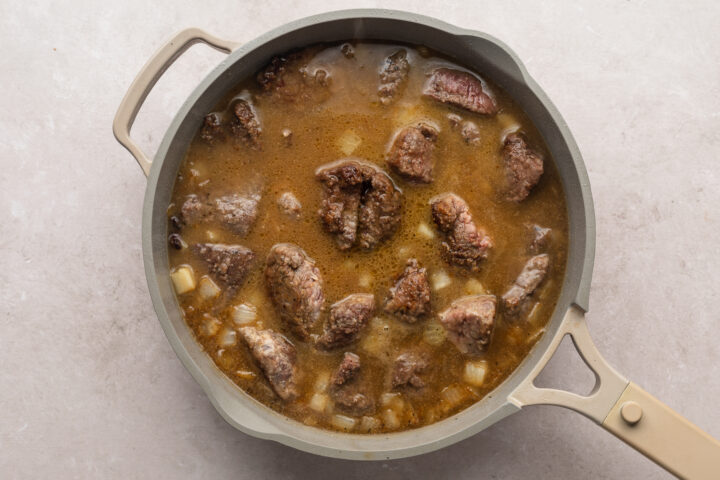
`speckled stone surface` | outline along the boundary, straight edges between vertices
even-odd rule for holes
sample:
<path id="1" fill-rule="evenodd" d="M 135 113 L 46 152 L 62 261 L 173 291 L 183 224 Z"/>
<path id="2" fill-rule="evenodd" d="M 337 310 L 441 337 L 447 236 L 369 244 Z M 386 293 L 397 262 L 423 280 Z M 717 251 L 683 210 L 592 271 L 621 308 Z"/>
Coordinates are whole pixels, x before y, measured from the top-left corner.
<path id="1" fill-rule="evenodd" d="M 718 296 L 720 281 L 720 68 L 720 4 L 711 1 L 509 2 L 388 1 L 382 2 L 212 2 L 131 0 L 122 2 L 0 2 L 0 10 L 0 300 L 0 478 L 376 478 L 620 478 L 667 479 L 669 475 L 582 416 L 553 407 L 532 407 L 455 446 L 420 457 L 390 462 L 360 463 L 317 457 L 238 433 L 221 419 L 172 352 L 156 320 L 146 290 L 140 247 L 140 218 L 145 179 L 132 158 L 112 139 L 111 124 L 116 107 L 141 65 L 165 38 L 181 28 L 196 26 L 240 42 L 290 20 L 332 8 L 382 6 L 414 11 L 496 35 L 514 48 L 566 118 L 586 159 L 597 212 L 597 253 L 588 323 L 599 349 L 616 368 L 718 438 L 720 434 L 720 362 Z M 181 101 L 223 55 L 195 46 L 162 78 L 140 114 L 134 133 L 145 150 L 153 152 Z M 587 386 L 587 375 L 569 349 L 563 349 L 543 375 L 544 384 Z"/>

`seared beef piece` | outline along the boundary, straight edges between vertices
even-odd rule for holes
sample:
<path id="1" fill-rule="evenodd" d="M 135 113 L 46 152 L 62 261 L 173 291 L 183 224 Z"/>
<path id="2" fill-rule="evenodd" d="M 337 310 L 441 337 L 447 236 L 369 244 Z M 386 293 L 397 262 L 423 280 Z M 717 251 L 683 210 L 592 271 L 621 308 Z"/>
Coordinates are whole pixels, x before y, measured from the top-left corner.
<path id="1" fill-rule="evenodd" d="M 330 315 L 328 320 L 324 327 L 323 334 L 318 338 L 317 343 L 318 347 L 325 349 L 330 349 L 345 346 L 355 341 L 359 334 L 374 312 L 375 306 L 374 294 L 352 294 L 330 306 Z"/>
<path id="2" fill-rule="evenodd" d="M 286 401 L 292 401 L 298 396 L 297 381 L 299 373 L 296 363 L 296 351 L 294 346 L 282 335 L 271 330 L 258 330 L 253 327 L 242 327 L 239 331 L 274 390 L 280 398 Z"/>
<path id="3" fill-rule="evenodd" d="M 387 174 L 374 165 L 355 159 L 345 159 L 320 167 L 316 172 L 316 176 L 323 185 L 324 195 L 319 214 L 326 231 L 334 235 L 339 248 L 348 251 L 355 243 L 365 249 L 371 249 L 379 242 L 389 237 L 396 231 L 401 219 L 401 194 Z"/>
<path id="4" fill-rule="evenodd" d="M 386 312 L 392 314 L 409 323 L 414 323 L 421 317 L 430 313 L 430 288 L 426 269 L 420 267 L 417 259 L 409 259 L 404 270 L 396 279 L 394 286 L 390 288 L 390 294 L 384 308 Z"/>
<path id="5" fill-rule="evenodd" d="M 448 103 L 476 113 L 491 115 L 497 113 L 497 106 L 495 102 L 483 89 L 482 82 L 470 73 L 446 68 L 439 68 L 433 72 L 423 91 L 425 95 L 443 103 Z"/>
<path id="6" fill-rule="evenodd" d="M 345 384 L 356 377 L 359 371 L 361 365 L 360 362 L 360 358 L 356 354 L 349 352 L 345 352 L 340 364 L 331 377 L 330 383 L 335 386 L 340 386 Z"/>
<path id="7" fill-rule="evenodd" d="M 397 174 L 411 180 L 429 184 L 432 180 L 432 173 L 433 167 L 432 154 L 439 132 L 433 127 L 423 122 L 415 126 L 404 127 L 396 136 L 387 155 L 387 163 Z"/>
<path id="8" fill-rule="evenodd" d="M 249 99 L 245 98 L 236 98 L 232 104 L 232 118 L 230 125 L 232 131 L 235 137 L 244 141 L 249 145 L 255 148 L 259 147 L 259 138 L 262 130 L 257 114 Z M 241 94 L 247 97 L 249 94 Z"/>
<path id="9" fill-rule="evenodd" d="M 204 244 L 196 244 L 192 247 L 195 254 L 207 263 L 211 276 L 224 285 L 233 288 L 241 286 L 247 275 L 255 259 L 255 253 L 251 250 L 241 245 L 230 245 L 206 243 Z"/>
<path id="10" fill-rule="evenodd" d="M 183 248 L 183 241 L 181 236 L 177 233 L 173 233 L 168 236 L 168 241 L 170 246 L 177 250 L 179 250 Z"/>
<path id="11" fill-rule="evenodd" d="M 213 145 L 216 141 L 223 140 L 225 137 L 224 129 L 222 123 L 223 120 L 222 113 L 213 112 L 205 116 L 201 130 L 200 135 L 203 140 Z"/>
<path id="12" fill-rule="evenodd" d="M 407 58 L 407 50 L 401 49 L 386 58 L 383 66 L 380 72 L 380 86 L 378 90 L 378 95 L 382 104 L 385 105 L 391 103 L 407 78 L 409 70 L 409 64 Z"/>
<path id="13" fill-rule="evenodd" d="M 291 104 L 297 104 L 308 101 L 321 102 L 328 98 L 329 92 L 327 71 L 320 69 L 313 71 L 308 71 L 307 66 L 316 50 L 306 50 L 302 52 L 294 52 L 286 55 L 274 57 L 265 69 L 258 73 L 256 79 L 265 92 Z"/>
<path id="14" fill-rule="evenodd" d="M 283 193 L 278 199 L 277 202 L 278 206 L 283 213 L 288 216 L 296 219 L 300 217 L 302 207 L 299 201 L 292 192 L 288 192 Z"/>
<path id="15" fill-rule="evenodd" d="M 330 394 L 334 401 L 336 406 L 345 412 L 354 415 L 362 415 L 374 409 L 374 402 L 366 394 L 362 393 L 362 387 L 357 384 L 356 380 L 358 376 L 360 368 L 360 360 L 358 356 L 347 351 L 336 371 L 332 375 L 330 383 Z"/>
<path id="16" fill-rule="evenodd" d="M 535 224 L 530 227 L 532 238 L 532 240 L 528 248 L 529 253 L 537 254 L 547 250 L 550 242 L 550 237 L 552 232 L 550 228 L 545 228 Z"/>
<path id="17" fill-rule="evenodd" d="M 417 388 L 423 387 L 425 383 L 420 376 L 428 367 L 429 363 L 426 357 L 421 354 L 413 352 L 406 352 L 397 357 L 393 366 L 391 380 L 392 387 L 395 388 L 406 386 L 411 386 Z"/>
<path id="18" fill-rule="evenodd" d="M 479 129 L 475 123 L 471 121 L 466 121 L 462 123 L 461 130 L 461 135 L 465 142 L 471 145 L 479 145 L 481 142 L 481 135 Z"/>
<path id="19" fill-rule="evenodd" d="M 473 271 L 479 271 L 482 260 L 486 258 L 489 250 L 493 247 L 492 239 L 481 229 L 476 226 L 470 213 L 467 203 L 460 197 L 452 193 L 445 193 L 431 199 L 431 205 L 432 217 L 438 228 L 446 236 L 442 244 L 442 253 L 446 260 L 451 263 L 468 268 Z"/>
<path id="20" fill-rule="evenodd" d="M 530 258 L 517 278 L 514 284 L 502 297 L 503 305 L 506 312 L 512 315 L 519 312 L 526 298 L 530 296 L 537 288 L 544 279 L 547 273 L 549 266 L 549 257 L 546 253 Z"/>
<path id="21" fill-rule="evenodd" d="M 293 244 L 283 243 L 274 245 L 271 249 L 266 260 L 265 277 L 267 287 L 272 301 L 281 319 L 289 329 L 302 338 L 308 338 L 308 329 L 312 327 L 318 319 L 324 303 L 323 280 L 319 270 L 312 259 L 308 256 L 304 250 Z"/>
<path id="22" fill-rule="evenodd" d="M 517 202 L 524 200 L 528 195 L 530 191 L 538 182 L 543 172 L 543 159 L 540 154 L 529 148 L 523 135 L 516 133 L 512 133 L 506 137 L 503 149 L 504 162 L 504 166 L 508 187 L 508 199 Z"/>
<path id="23" fill-rule="evenodd" d="M 256 220 L 258 212 L 258 204 L 261 197 L 259 193 L 251 193 L 246 195 L 232 194 L 202 201 L 196 194 L 189 195 L 181 208 L 182 221 L 187 225 L 218 220 L 234 233 L 241 236 L 247 235 Z"/>
<path id="24" fill-rule="evenodd" d="M 440 322 L 446 330 L 448 339 L 454 343 L 460 352 L 467 354 L 479 354 L 486 350 L 490 342 L 494 324 L 496 309 L 496 297 L 492 295 L 474 295 L 460 298 L 456 300 L 445 310 L 439 314 Z"/>

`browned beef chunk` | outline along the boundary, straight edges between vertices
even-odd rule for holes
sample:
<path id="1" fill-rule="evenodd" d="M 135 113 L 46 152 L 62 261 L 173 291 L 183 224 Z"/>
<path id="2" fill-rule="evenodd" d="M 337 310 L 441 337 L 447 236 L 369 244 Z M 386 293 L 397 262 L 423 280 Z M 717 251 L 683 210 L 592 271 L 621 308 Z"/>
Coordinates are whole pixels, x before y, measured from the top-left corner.
<path id="1" fill-rule="evenodd" d="M 494 324 L 496 309 L 496 297 L 492 295 L 472 295 L 455 300 L 447 309 L 440 313 L 440 322 L 446 330 L 448 339 L 454 343 L 460 352 L 467 354 L 479 354 L 486 350 L 490 342 Z"/>
<path id="2" fill-rule="evenodd" d="M 242 236 L 247 235 L 254 224 L 258 214 L 258 205 L 261 197 L 259 193 L 254 192 L 245 195 L 237 194 L 229 194 L 212 199 L 208 198 L 202 199 L 196 195 L 189 195 L 181 208 L 181 214 L 183 222 L 188 225 L 204 222 L 219 221 L 235 234 Z"/>
<path id="3" fill-rule="evenodd" d="M 330 381 L 332 385 L 340 386 L 345 384 L 356 377 L 360 369 L 360 359 L 358 355 L 350 352 L 345 352 L 340 364 L 336 370 L 333 373 Z"/>
<path id="4" fill-rule="evenodd" d="M 243 97 L 236 98 L 231 105 L 232 117 L 230 124 L 231 129 L 235 137 L 245 142 L 249 145 L 255 148 L 259 147 L 259 139 L 262 129 L 256 112 L 252 104 L 249 99 L 249 95 L 243 93 Z"/>
<path id="5" fill-rule="evenodd" d="M 256 78 L 265 93 L 291 104 L 299 104 L 310 101 L 318 103 L 326 100 L 329 95 L 327 72 L 323 69 L 309 70 L 306 66 L 316 51 L 311 49 L 307 49 L 301 52 L 295 52 L 285 55 L 274 57 L 265 69 L 259 72 Z"/>
<path id="6" fill-rule="evenodd" d="M 549 228 L 545 228 L 535 224 L 530 226 L 531 240 L 528 250 L 530 253 L 537 254 L 546 251 L 550 243 L 550 238 L 553 231 Z"/>
<path id="7" fill-rule="evenodd" d="M 407 50 L 401 49 L 386 58 L 383 66 L 380 72 L 380 86 L 378 90 L 378 95 L 382 104 L 386 105 L 392 102 L 395 97 L 400 91 L 407 78 L 410 67 L 407 58 Z"/>
<path id="8" fill-rule="evenodd" d="M 406 352 L 397 357 L 393 366 L 391 374 L 391 383 L 393 388 L 409 386 L 420 388 L 426 384 L 420 376 L 429 366 L 429 362 L 425 355 L 414 352 Z"/>
<path id="9" fill-rule="evenodd" d="M 301 213 L 302 207 L 299 201 L 295 195 L 291 192 L 285 192 L 281 194 L 277 201 L 278 206 L 283 213 L 289 217 L 296 219 L 300 217 Z"/>
<path id="10" fill-rule="evenodd" d="M 385 305 L 384 310 L 409 323 L 414 323 L 420 318 L 430 313 L 430 288 L 426 269 L 421 267 L 416 259 L 409 259 L 404 270 L 396 279 L 394 286 L 390 288 L 390 292 L 389 297 Z"/>
<path id="11" fill-rule="evenodd" d="M 497 113 L 497 106 L 495 102 L 483 89 L 482 82 L 472 74 L 462 71 L 445 68 L 439 68 L 433 72 L 423 91 L 424 95 L 443 103 L 448 103 L 476 113 L 491 115 Z"/>
<path id="12" fill-rule="evenodd" d="M 343 411 L 352 415 L 362 415 L 374 409 L 374 403 L 372 399 L 363 392 L 363 386 L 358 383 L 358 377 L 360 369 L 360 358 L 356 355 L 346 351 L 340 364 L 331 377 L 330 394 L 334 401 L 336 406 Z"/>
<path id="13" fill-rule="evenodd" d="M 195 244 L 192 249 L 201 259 L 207 263 L 210 275 L 225 286 L 234 288 L 241 286 L 254 262 L 255 256 L 253 251 L 241 245 L 231 245 L 206 243 L 204 244 Z"/>
<path id="14" fill-rule="evenodd" d="M 514 133 L 507 136 L 503 147 L 504 165 L 505 172 L 508 185 L 508 199 L 517 202 L 524 200 L 529 194 L 531 190 L 538 182 L 543 172 L 543 159 L 541 155 L 528 147 L 527 143 L 522 134 Z"/>
<path id="15" fill-rule="evenodd" d="M 217 112 L 213 112 L 205 116 L 201 130 L 200 135 L 203 140 L 213 145 L 217 141 L 223 140 L 225 136 L 223 125 L 223 120 L 222 113 Z"/>
<path id="16" fill-rule="evenodd" d="M 474 122 L 470 121 L 466 121 L 462 123 L 461 130 L 461 135 L 465 142 L 471 145 L 479 145 L 481 142 L 481 137 L 480 130 Z"/>
<path id="17" fill-rule="evenodd" d="M 356 244 L 365 249 L 371 249 L 379 242 L 389 237 L 396 231 L 401 219 L 401 194 L 387 174 L 374 165 L 355 159 L 346 159 L 320 167 L 315 174 L 324 187 L 324 197 L 319 212 L 320 218 L 326 230 L 335 236 L 338 247 L 342 250 L 347 250 Z"/>
<path id="18" fill-rule="evenodd" d="M 293 401 L 298 395 L 297 382 L 299 374 L 296 362 L 296 351 L 294 346 L 282 335 L 271 330 L 258 330 L 253 327 L 242 327 L 239 331 L 274 390 L 280 398 L 286 401 Z"/>
<path id="19" fill-rule="evenodd" d="M 549 266 L 549 257 L 546 253 L 530 258 L 517 278 L 513 286 L 503 295 L 502 299 L 505 310 L 510 314 L 514 314 L 519 312 L 524 302 L 537 288 L 544 279 L 547 273 Z"/>
<path id="20" fill-rule="evenodd" d="M 313 260 L 307 255 L 305 251 L 296 245 L 284 243 L 274 245 L 271 249 L 266 260 L 265 277 L 267 287 L 272 301 L 281 319 L 289 329 L 302 338 L 307 338 L 309 330 L 318 319 L 324 303 L 323 279 Z"/>
<path id="21" fill-rule="evenodd" d="M 445 259 L 449 262 L 475 271 L 479 270 L 482 260 L 486 258 L 489 250 L 493 247 L 492 239 L 481 229 L 476 226 L 470 213 L 467 203 L 460 197 L 452 193 L 445 193 L 435 197 L 431 201 L 431 210 L 433 219 L 438 228 L 446 236 L 442 244 L 442 252 Z"/>
<path id="22" fill-rule="evenodd" d="M 168 242 L 170 246 L 177 250 L 178 250 L 182 249 L 184 245 L 185 246 L 181 236 L 177 233 L 173 233 L 168 236 Z"/>
<path id="23" fill-rule="evenodd" d="M 317 344 L 320 348 L 329 349 L 345 346 L 356 340 L 359 334 L 374 312 L 375 306 L 374 294 L 352 294 L 330 306 L 330 315 L 328 320 L 324 327 L 323 334 L 317 339 Z"/>
<path id="24" fill-rule="evenodd" d="M 425 123 L 421 123 L 416 126 L 405 127 L 397 134 L 387 154 L 387 162 L 391 169 L 401 176 L 409 180 L 425 183 L 431 182 L 433 166 L 432 154 L 439 132 L 433 127 Z"/>

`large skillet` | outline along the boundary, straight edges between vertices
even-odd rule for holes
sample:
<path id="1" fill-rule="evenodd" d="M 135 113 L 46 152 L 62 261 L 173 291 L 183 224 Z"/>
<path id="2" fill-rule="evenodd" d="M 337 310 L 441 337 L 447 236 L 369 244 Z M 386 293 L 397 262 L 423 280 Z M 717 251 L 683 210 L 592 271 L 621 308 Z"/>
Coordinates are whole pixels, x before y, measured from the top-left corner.
<path id="1" fill-rule="evenodd" d="M 281 26 L 244 45 L 220 40 L 196 28 L 179 32 L 148 61 L 130 87 L 117 112 L 113 126 L 116 139 L 132 153 L 148 178 L 142 221 L 143 256 L 150 293 L 158 318 L 172 347 L 224 419 L 245 433 L 325 456 L 365 460 L 400 458 L 435 450 L 469 437 L 527 405 L 548 404 L 569 408 L 582 413 L 675 474 L 690 478 L 717 478 L 720 473 L 720 444 L 608 366 L 591 341 L 584 317 L 587 307 L 595 244 L 594 212 L 587 174 L 578 148 L 562 117 L 513 52 L 499 40 L 482 33 L 461 29 L 428 17 L 388 10 L 349 10 L 313 16 Z M 435 424 L 405 432 L 372 435 L 346 434 L 309 427 L 265 407 L 238 388 L 213 363 L 193 337 L 182 318 L 169 277 L 166 211 L 179 167 L 204 115 L 237 83 L 263 66 L 273 55 L 316 42 L 333 41 L 352 38 L 385 40 L 427 45 L 482 73 L 507 91 L 522 107 L 542 134 L 561 175 L 569 208 L 570 238 L 568 262 L 562 292 L 547 331 L 520 366 L 488 396 L 466 410 Z M 190 46 L 201 42 L 230 55 L 208 75 L 186 100 L 167 131 L 152 163 L 128 135 L 142 102 L 163 72 Z M 590 395 L 582 396 L 562 390 L 536 387 L 533 382 L 567 334 L 588 366 L 595 373 L 596 383 Z"/>

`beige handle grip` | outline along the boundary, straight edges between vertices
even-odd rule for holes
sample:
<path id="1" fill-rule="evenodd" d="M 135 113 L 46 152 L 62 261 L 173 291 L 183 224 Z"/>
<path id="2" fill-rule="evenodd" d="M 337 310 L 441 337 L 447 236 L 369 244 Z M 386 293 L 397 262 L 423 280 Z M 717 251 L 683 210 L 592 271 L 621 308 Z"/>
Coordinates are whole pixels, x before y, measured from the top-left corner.
<path id="1" fill-rule="evenodd" d="M 228 53 L 237 48 L 240 44 L 223 40 L 213 36 L 197 28 L 189 28 L 178 33 L 166 43 L 147 61 L 130 86 L 118 109 L 113 122 L 113 133 L 118 142 L 128 150 L 135 158 L 146 176 L 150 173 L 151 162 L 148 157 L 130 137 L 130 131 L 138 112 L 150 91 L 162 75 L 174 62 L 178 57 L 194 44 L 202 42 L 218 50 Z"/>
<path id="2" fill-rule="evenodd" d="M 560 406 L 574 410 L 590 418 L 667 470 L 681 478 L 694 479 L 720 479 L 720 443 L 617 372 L 604 360 L 592 341 L 582 311 L 573 307 L 568 312 L 561 328 L 561 334 L 557 335 L 541 360 L 534 368 L 526 380 L 517 387 L 509 399 L 519 407 L 541 404 Z M 584 396 L 561 390 L 534 386 L 534 380 L 552 357 L 565 335 L 570 336 L 580 356 L 595 375 L 596 383 L 590 394 Z"/>

